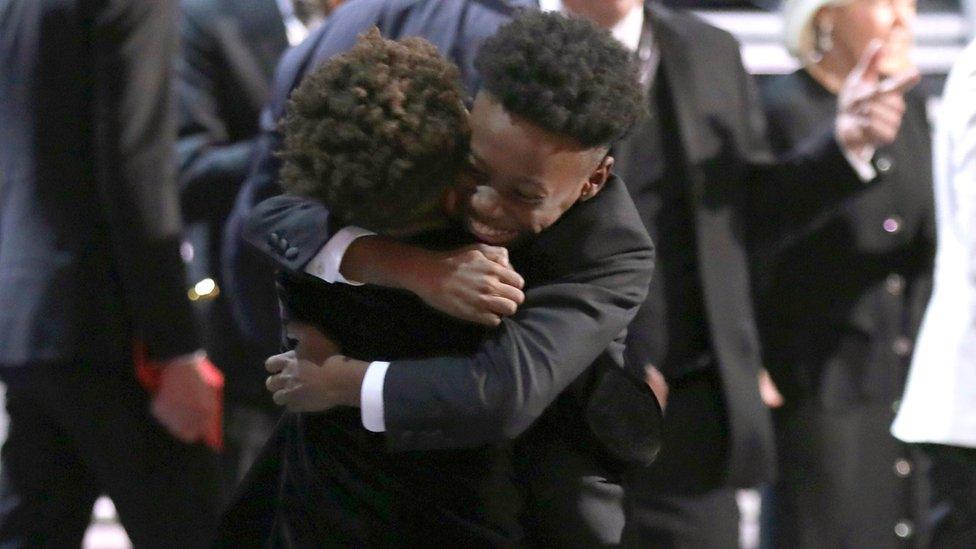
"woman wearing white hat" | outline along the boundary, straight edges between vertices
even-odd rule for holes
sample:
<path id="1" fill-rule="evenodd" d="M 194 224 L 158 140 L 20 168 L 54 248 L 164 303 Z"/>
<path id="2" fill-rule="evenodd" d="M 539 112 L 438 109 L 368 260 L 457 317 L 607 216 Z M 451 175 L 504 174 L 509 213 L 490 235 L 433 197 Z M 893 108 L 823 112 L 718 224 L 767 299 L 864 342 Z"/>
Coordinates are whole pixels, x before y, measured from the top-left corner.
<path id="1" fill-rule="evenodd" d="M 784 398 L 784 405 L 773 411 L 779 456 L 779 479 L 766 506 L 769 537 L 775 547 L 839 548 L 844 547 L 909 547 L 921 544 L 922 476 L 917 473 L 914 453 L 888 433 L 904 383 L 913 340 L 928 297 L 934 246 L 934 224 L 929 133 L 922 96 L 909 92 L 904 101 L 872 106 L 893 119 L 904 109 L 904 118 L 893 143 L 875 152 L 864 177 L 872 179 L 863 192 L 845 200 L 813 224 L 796 226 L 787 234 L 762 234 L 756 257 L 757 312 L 763 336 L 766 365 Z M 785 42 L 804 67 L 794 73 L 775 79 L 764 89 L 772 146 L 785 152 L 833 122 L 839 99 L 852 94 L 841 87 L 852 70 L 895 82 L 904 71 L 911 71 L 912 28 L 915 17 L 915 0 L 787 0 L 784 9 Z M 841 133 L 852 129 L 840 126 L 834 130 Z"/>

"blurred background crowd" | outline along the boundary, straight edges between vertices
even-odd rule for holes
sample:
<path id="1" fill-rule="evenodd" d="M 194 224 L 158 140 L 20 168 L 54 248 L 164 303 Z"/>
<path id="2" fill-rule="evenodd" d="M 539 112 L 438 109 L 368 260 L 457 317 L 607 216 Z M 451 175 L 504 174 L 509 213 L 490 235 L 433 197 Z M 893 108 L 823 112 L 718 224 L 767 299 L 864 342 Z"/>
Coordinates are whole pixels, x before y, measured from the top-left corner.
<path id="1" fill-rule="evenodd" d="M 288 51 L 301 51 L 309 34 L 334 15 L 377 0 L 182 0 L 174 20 L 149 22 L 146 35 L 127 42 L 131 50 L 157 49 L 155 58 L 96 65 L 80 51 L 102 41 L 93 31 L 56 48 L 20 48 L 31 2 L 0 0 L 0 364 L 4 365 L 11 422 L 3 452 L 0 541 L 19 540 L 30 546 L 33 512 L 63 525 L 66 538 L 52 538 L 44 546 L 72 545 L 71 531 L 82 520 L 65 510 L 90 506 L 99 496 L 110 495 L 119 513 L 101 497 L 84 544 L 90 547 L 127 546 L 118 518 L 139 528 L 146 523 L 135 509 L 166 513 L 166 505 L 192 499 L 203 507 L 220 507 L 252 464 L 281 415 L 265 387 L 264 359 L 279 352 L 282 343 L 272 267 L 245 244 L 240 234 L 252 207 L 278 190 L 248 174 L 260 174 L 263 135 L 277 123 L 266 107 L 275 90 L 276 66 Z M 734 436 L 756 428 L 775 443 L 774 474 L 718 472 L 718 481 L 705 473 L 697 497 L 671 501 L 699 523 L 735 524 L 735 536 L 744 547 L 966 547 L 976 539 L 976 425 L 966 423 L 946 400 L 969 401 L 969 422 L 976 407 L 976 339 L 966 339 L 976 313 L 970 295 L 976 237 L 964 216 L 976 210 L 976 51 L 964 49 L 976 32 L 976 0 L 665 0 L 663 9 L 687 11 L 737 38 L 743 65 L 753 77 L 745 94 L 751 102 L 720 105 L 728 116 L 745 118 L 774 157 L 785 158 L 811 137 L 831 128 L 838 110 L 838 97 L 874 38 L 886 42 L 885 59 L 878 61 L 878 78 L 917 67 L 922 81 L 906 93 L 890 143 L 866 154 L 860 177 L 876 183 L 867 190 L 785 230 L 759 223 L 748 228 L 750 281 L 744 287 L 754 312 L 763 368 L 753 388 L 720 386 L 726 356 L 689 370 L 649 372 L 649 383 L 677 415 L 687 408 L 687 398 L 710 401 L 681 421 L 701 449 L 740 443 Z M 104 259 L 91 251 L 66 259 L 63 251 L 35 264 L 31 251 L 73 249 L 71 233 L 43 234 L 47 229 L 29 218 L 54 216 L 109 219 L 141 208 L 148 220 L 123 224 L 128 233 L 108 235 L 108 221 L 95 222 L 93 240 L 149 261 L 156 269 L 136 275 L 140 283 L 124 292 L 175 296 L 164 287 L 171 270 L 180 276 L 179 300 L 190 301 L 199 339 L 166 332 L 136 348 L 136 363 L 151 368 L 186 359 L 196 370 L 198 379 L 178 381 L 164 374 L 151 407 L 155 419 L 182 441 L 210 440 L 177 411 L 190 401 L 164 397 L 169 386 L 177 393 L 206 393 L 222 383 L 219 442 L 169 449 L 170 441 L 127 443 L 129 429 L 108 419 L 131 413 L 127 406 L 99 411 L 100 433 L 76 437 L 63 423 L 92 411 L 88 401 L 74 401 L 36 385 L 61 374 L 33 373 L 22 365 L 65 362 L 65 340 L 119 364 L 58 382 L 62 387 L 94 385 L 127 364 L 130 342 L 111 341 L 111 327 L 100 326 L 92 337 L 52 310 L 89 313 L 89 324 L 117 314 L 117 304 L 96 294 L 113 292 L 82 270 L 93 269 Z M 147 172 L 176 181 L 177 203 L 161 191 L 130 189 L 111 213 L 92 215 L 91 197 L 53 185 L 28 200 L 14 182 L 25 171 L 17 136 L 33 132 L 33 140 L 90 139 L 92 130 L 82 127 L 80 111 L 120 118 L 121 150 L 140 148 L 142 134 L 173 131 L 167 151 L 148 151 L 118 169 Z M 70 126 L 39 131 L 17 125 L 16 96 L 22 83 L 17 68 L 33 53 L 78 74 L 44 76 L 46 93 L 59 94 L 72 79 L 89 80 L 103 73 L 118 79 L 103 86 L 122 106 L 91 104 L 85 98 L 45 115 Z M 694 307 L 664 309 L 690 320 L 667 328 L 675 338 L 691 332 L 690 347 L 705 356 L 719 330 L 705 310 L 714 299 L 693 282 L 683 289 L 700 297 Z M 683 240 L 656 242 L 660 259 L 654 277 L 709 277 L 677 248 Z M 86 169 L 77 153 L 35 159 L 45 173 Z M 639 155 L 619 165 L 626 181 L 673 168 L 636 165 Z M 955 63 L 968 63 L 959 91 L 941 101 L 949 73 Z M 647 224 L 670 235 L 691 230 L 680 221 L 668 221 L 660 212 Z M 740 403 L 751 390 L 769 408 L 770 420 L 753 418 L 758 412 Z M 172 81 L 153 81 L 146 63 L 172 63 Z M 170 470 L 154 488 L 139 482 L 141 467 Z M 157 94 L 157 108 L 176 112 L 173 118 L 152 109 L 127 108 L 146 94 Z M 58 276 L 25 283 L 19 269 L 49 269 Z M 78 470 L 106 467 L 114 481 L 95 481 Z M 59 494 L 67 503 L 31 502 L 26 493 Z M 797 192 L 789 198 L 800 205 L 819 201 L 822 194 Z M 116 387 L 91 397 L 101 403 L 133 389 Z M 63 407 L 38 413 L 32 399 L 63 402 Z M 54 329 L 27 327 L 25 315 L 40 315 Z M 655 329 L 652 312 L 637 316 L 638 329 Z M 136 547 L 158 535 L 148 526 L 135 536 Z M 955 366 L 969 374 L 926 374 Z M 686 546 L 724 546 L 721 537 Z M 126 446 L 107 457 L 95 446 Z M 204 360 L 223 381 L 201 374 Z M 663 208 L 634 196 L 639 208 Z M 722 505 L 733 499 L 741 507 L 728 513 Z M 129 471 L 114 461 L 141 464 Z M 140 497 L 120 498 L 126 492 L 144 492 Z M 46 20 L 33 23 L 41 36 Z"/>

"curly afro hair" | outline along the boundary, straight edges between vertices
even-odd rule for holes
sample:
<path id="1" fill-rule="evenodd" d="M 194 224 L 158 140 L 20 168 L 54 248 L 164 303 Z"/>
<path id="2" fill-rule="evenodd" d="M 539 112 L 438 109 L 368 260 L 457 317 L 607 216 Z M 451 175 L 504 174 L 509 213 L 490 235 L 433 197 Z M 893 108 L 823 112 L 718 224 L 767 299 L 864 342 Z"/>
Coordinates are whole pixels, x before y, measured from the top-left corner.
<path id="1" fill-rule="evenodd" d="M 322 201 L 341 223 L 357 225 L 381 233 L 403 228 L 434 209 L 445 189 L 453 184 L 466 155 L 470 134 L 458 69 L 442 57 L 433 45 L 422 39 L 386 40 L 374 29 L 360 37 L 356 45 L 347 52 L 331 59 L 306 76 L 290 96 L 281 125 L 283 135 L 281 182 L 286 191 Z"/>
<path id="2" fill-rule="evenodd" d="M 586 147 L 608 146 L 625 135 L 645 111 L 644 97 L 639 85 L 638 65 L 634 57 L 606 31 L 583 19 L 565 17 L 559 14 L 525 11 L 499 29 L 494 36 L 486 40 L 477 55 L 475 65 L 483 79 L 483 88 L 509 112 L 519 116 L 548 131 L 570 137 Z"/>

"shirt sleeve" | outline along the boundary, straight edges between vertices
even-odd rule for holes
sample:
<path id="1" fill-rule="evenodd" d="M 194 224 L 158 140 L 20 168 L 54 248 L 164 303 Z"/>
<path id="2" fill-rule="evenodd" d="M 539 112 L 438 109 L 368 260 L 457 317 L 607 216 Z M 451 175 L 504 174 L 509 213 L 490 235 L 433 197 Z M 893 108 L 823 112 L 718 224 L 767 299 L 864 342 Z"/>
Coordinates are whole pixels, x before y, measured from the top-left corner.
<path id="1" fill-rule="evenodd" d="M 377 361 L 371 363 L 366 371 L 361 388 L 361 413 L 363 427 L 372 432 L 385 432 L 383 389 L 386 373 L 390 363 L 388 362 Z"/>
<path id="2" fill-rule="evenodd" d="M 339 230 L 322 248 L 312 259 L 305 268 L 306 273 L 330 283 L 342 283 L 357 286 L 363 283 L 347 280 L 340 272 L 340 267 L 345 253 L 350 245 L 357 239 L 361 237 L 374 235 L 375 233 L 362 228 L 350 226 Z"/>

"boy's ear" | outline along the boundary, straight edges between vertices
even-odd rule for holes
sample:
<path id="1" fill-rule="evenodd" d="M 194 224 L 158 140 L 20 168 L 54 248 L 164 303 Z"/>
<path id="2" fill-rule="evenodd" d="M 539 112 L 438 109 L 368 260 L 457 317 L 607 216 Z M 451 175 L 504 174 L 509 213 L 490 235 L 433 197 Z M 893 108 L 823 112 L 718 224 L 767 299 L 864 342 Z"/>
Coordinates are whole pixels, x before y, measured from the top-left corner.
<path id="1" fill-rule="evenodd" d="M 584 184 L 578 201 L 585 201 L 590 199 L 598 193 L 602 189 L 609 178 L 615 161 L 613 157 L 607 154 L 603 158 L 598 166 L 590 175 L 586 183 Z"/>

